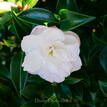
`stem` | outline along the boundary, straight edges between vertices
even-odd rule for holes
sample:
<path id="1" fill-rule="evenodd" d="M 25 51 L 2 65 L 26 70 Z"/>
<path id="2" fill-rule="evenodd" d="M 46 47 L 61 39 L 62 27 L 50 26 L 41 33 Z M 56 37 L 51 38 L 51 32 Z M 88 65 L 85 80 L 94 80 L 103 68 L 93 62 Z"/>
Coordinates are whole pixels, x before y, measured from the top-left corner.
<path id="1" fill-rule="evenodd" d="M 57 85 L 55 82 L 51 84 L 52 86 L 53 93 L 55 93 L 55 88 Z"/>

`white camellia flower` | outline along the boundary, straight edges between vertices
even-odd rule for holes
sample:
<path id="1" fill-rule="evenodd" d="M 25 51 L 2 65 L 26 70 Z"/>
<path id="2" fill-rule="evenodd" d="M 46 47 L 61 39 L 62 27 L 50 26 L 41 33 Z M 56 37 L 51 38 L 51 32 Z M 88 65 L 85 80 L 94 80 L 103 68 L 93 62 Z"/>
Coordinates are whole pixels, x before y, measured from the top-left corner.
<path id="1" fill-rule="evenodd" d="M 54 27 L 38 26 L 34 28 L 30 35 L 24 37 L 21 43 L 22 50 L 24 51 L 26 55 L 24 59 L 24 61 L 22 65 L 24 67 L 24 71 L 28 71 L 31 74 L 36 74 L 40 76 L 42 78 L 50 82 L 55 82 L 59 83 L 63 81 L 64 81 L 65 77 L 69 76 L 72 73 L 70 72 L 76 71 L 80 69 L 82 64 L 79 55 L 80 51 L 79 46 L 80 48 L 80 40 L 76 33 L 70 31 L 66 32 L 63 32 L 59 29 Z"/>
<path id="2" fill-rule="evenodd" d="M 16 7 L 18 6 L 13 3 L 7 2 L 0 2 L 0 13 L 4 11 L 5 12 L 6 11 L 10 11 L 11 9 L 11 7 Z"/>

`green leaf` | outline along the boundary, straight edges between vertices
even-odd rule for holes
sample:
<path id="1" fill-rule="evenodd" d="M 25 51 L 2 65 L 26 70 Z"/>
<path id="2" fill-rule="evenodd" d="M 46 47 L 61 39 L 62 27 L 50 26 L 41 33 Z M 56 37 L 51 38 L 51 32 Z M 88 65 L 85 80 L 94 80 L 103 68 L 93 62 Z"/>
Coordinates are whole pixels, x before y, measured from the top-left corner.
<path id="1" fill-rule="evenodd" d="M 8 40 L 3 39 L 4 43 L 7 47 L 16 47 L 16 43 L 14 41 Z"/>
<path id="2" fill-rule="evenodd" d="M 107 82 L 105 82 L 99 81 L 99 85 L 101 90 L 103 94 L 107 97 Z"/>
<path id="3" fill-rule="evenodd" d="M 7 82 L 5 86 L 4 82 L 2 85 L 0 82 L 0 107 L 9 107 L 7 106 L 14 107 L 20 107 L 20 103 L 22 100 L 23 99 L 18 97 L 20 96 L 16 96 L 16 94 L 14 92 L 12 86 L 11 88 L 11 84 L 10 86 L 8 82 L 8 85 Z"/>
<path id="4" fill-rule="evenodd" d="M 0 9 L 0 14 L 2 14 L 10 11 L 11 10 Z"/>
<path id="5" fill-rule="evenodd" d="M 18 41 L 19 40 L 20 41 L 23 37 L 24 36 L 30 33 L 30 32 L 32 28 L 32 26 L 24 21 L 19 19 L 15 14 L 15 13 L 12 12 L 13 20 L 12 18 L 13 27 Z"/>
<path id="6" fill-rule="evenodd" d="M 16 90 L 20 92 L 25 86 L 27 80 L 28 74 L 27 72 L 23 71 L 22 66 L 24 55 L 25 54 L 21 52 L 16 54 L 15 54 L 11 60 L 10 67 L 11 79 Z"/>
<path id="7" fill-rule="evenodd" d="M 25 7 L 27 9 L 28 8 L 32 8 L 37 4 L 39 0 L 18 0 L 18 3 L 21 3 L 24 9 Z"/>
<path id="8" fill-rule="evenodd" d="M 97 37 L 93 31 L 92 35 L 93 41 L 97 43 L 98 42 L 99 43 L 103 43 L 101 44 L 107 45 L 107 41 L 106 40 L 102 40 L 102 39 Z"/>
<path id="9" fill-rule="evenodd" d="M 40 91 L 41 91 L 38 85 L 37 85 L 30 84 L 26 86 L 21 92 L 22 95 L 28 99 L 34 99 L 39 96 L 40 96 Z"/>
<path id="10" fill-rule="evenodd" d="M 78 13 L 79 12 L 70 11 L 66 9 L 62 9 L 59 11 L 60 17 L 61 15 L 60 29 L 64 30 L 62 31 L 67 31 L 72 30 L 87 23 L 92 21 L 96 18 L 95 17 L 82 14 Z"/>
<path id="11" fill-rule="evenodd" d="M 83 80 L 79 78 L 69 77 L 65 79 L 64 83 L 67 84 L 75 84 Z"/>
<path id="12" fill-rule="evenodd" d="M 15 0 L 7 0 L 8 2 L 15 3 L 17 1 Z"/>
<path id="13" fill-rule="evenodd" d="M 30 75 L 29 79 L 28 80 L 29 83 L 41 84 L 45 83 L 45 80 L 44 80 L 37 75 Z"/>
<path id="14" fill-rule="evenodd" d="M 54 15 L 51 11 L 45 9 L 39 8 L 33 8 L 22 12 L 19 16 L 20 19 L 24 20 L 29 23 L 36 25 L 44 24 L 45 22 L 49 22 L 47 23 L 52 22 L 56 22 L 56 19 Z"/>
<path id="15" fill-rule="evenodd" d="M 0 44 L 0 50 L 4 49 L 3 48 L 3 45 Z"/>
<path id="16" fill-rule="evenodd" d="M 77 4 L 76 0 L 58 0 L 57 3 L 56 9 L 58 10 L 63 9 L 76 10 L 78 10 Z"/>
<path id="17" fill-rule="evenodd" d="M 72 94 L 69 87 L 67 85 L 61 84 L 61 99 L 62 97 L 65 98 L 72 98 Z"/>
<path id="18" fill-rule="evenodd" d="M 55 94 L 52 94 L 54 95 L 50 97 L 43 105 L 43 107 L 60 107 L 59 103 Z"/>
<path id="19" fill-rule="evenodd" d="M 46 85 L 43 91 L 45 97 L 46 96 L 48 97 L 52 96 L 53 93 L 56 87 L 55 86 L 47 85 Z"/>
<path id="20" fill-rule="evenodd" d="M 67 9 L 68 9 L 67 6 L 67 0 L 58 0 L 57 3 L 56 9 L 58 10 L 66 8 Z"/>
<path id="21" fill-rule="evenodd" d="M 38 2 L 40 0 L 27 0 L 27 3 L 26 4 L 31 8 L 35 6 Z"/>
<path id="22" fill-rule="evenodd" d="M 6 78 L 10 79 L 10 74 L 7 68 L 4 66 L 0 64 L 0 78 L 3 77 L 1 78 Z"/>
<path id="23" fill-rule="evenodd" d="M 103 49 L 100 55 L 100 63 L 102 66 L 105 72 L 107 73 L 107 44 Z"/>
<path id="24" fill-rule="evenodd" d="M 11 16 L 9 12 L 4 14 L 3 15 L 1 18 L 0 23 L 2 25 L 9 21 L 12 17 Z"/>

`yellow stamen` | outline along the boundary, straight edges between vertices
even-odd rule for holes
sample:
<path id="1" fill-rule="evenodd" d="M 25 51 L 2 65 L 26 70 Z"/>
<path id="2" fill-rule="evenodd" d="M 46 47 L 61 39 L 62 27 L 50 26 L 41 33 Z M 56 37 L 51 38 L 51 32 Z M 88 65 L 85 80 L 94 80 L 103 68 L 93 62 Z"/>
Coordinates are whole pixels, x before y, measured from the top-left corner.
<path id="1" fill-rule="evenodd" d="M 52 49 L 49 53 L 49 55 L 53 56 L 53 51 Z"/>

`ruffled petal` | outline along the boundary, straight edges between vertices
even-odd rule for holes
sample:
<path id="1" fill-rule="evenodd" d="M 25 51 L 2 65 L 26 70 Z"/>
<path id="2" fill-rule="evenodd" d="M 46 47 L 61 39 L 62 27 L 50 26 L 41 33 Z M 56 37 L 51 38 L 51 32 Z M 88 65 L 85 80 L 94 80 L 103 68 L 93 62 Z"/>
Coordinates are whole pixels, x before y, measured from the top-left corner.
<path id="1" fill-rule="evenodd" d="M 55 27 L 56 28 L 42 26 L 38 26 L 34 28 L 29 36 L 25 36 L 22 41 L 21 44 L 22 49 L 25 53 L 26 55 L 24 59 L 24 61 L 22 65 L 25 71 L 29 72 L 31 74 L 38 75 L 42 78 L 50 82 L 55 82 L 59 83 L 64 81 L 66 77 L 70 75 L 71 73 L 71 72 L 79 70 L 81 68 L 82 64 L 81 60 L 79 56 L 80 50 L 80 40 L 78 36 L 74 33 L 70 31 L 68 32 L 63 32 L 59 29 Z M 50 53 L 51 51 L 51 55 Z"/>

